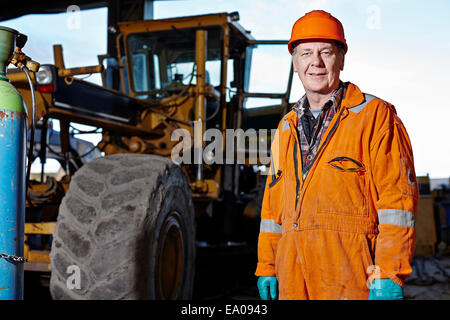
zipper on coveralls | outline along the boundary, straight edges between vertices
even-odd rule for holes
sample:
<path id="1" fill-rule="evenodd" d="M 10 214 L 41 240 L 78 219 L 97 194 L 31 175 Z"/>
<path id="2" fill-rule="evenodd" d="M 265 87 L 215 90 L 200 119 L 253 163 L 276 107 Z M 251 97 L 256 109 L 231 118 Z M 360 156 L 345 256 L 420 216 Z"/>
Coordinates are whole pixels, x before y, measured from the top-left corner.
<path id="1" fill-rule="evenodd" d="M 317 159 L 323 150 L 324 146 L 327 145 L 329 140 L 336 130 L 340 122 L 343 111 L 345 108 L 345 106 L 342 106 L 335 123 L 324 141 L 317 152 L 314 158 L 313 163 L 313 167 L 309 170 L 307 175 L 300 188 L 298 184 L 299 182 L 297 174 L 297 165 L 295 168 L 296 177 L 297 181 L 297 188 L 296 186 L 297 191 L 295 207 L 295 212 L 297 212 L 293 225 L 294 229 L 298 230 L 298 226 L 297 222 L 300 216 L 300 210 L 297 210 L 298 199 L 301 203 L 303 200 L 304 194 L 301 193 L 304 188 L 305 183 L 310 181 L 312 179 L 308 179 L 309 173 L 314 170 L 317 165 Z M 298 146 L 299 146 L 299 143 L 296 136 L 295 138 Z M 296 157 L 294 156 L 294 162 Z M 300 198 L 301 194 L 302 196 L 301 199 Z M 292 127 L 291 130 L 292 132 Z"/>
<path id="2" fill-rule="evenodd" d="M 294 169 L 296 181 L 296 195 L 295 208 L 297 207 L 298 199 L 299 201 L 300 189 L 300 181 L 298 175 L 298 157 L 299 143 L 298 138 L 297 131 L 292 129 L 292 123 L 290 123 L 290 127 L 291 133 L 294 137 L 295 142 L 294 145 L 293 155 L 294 165 Z"/>

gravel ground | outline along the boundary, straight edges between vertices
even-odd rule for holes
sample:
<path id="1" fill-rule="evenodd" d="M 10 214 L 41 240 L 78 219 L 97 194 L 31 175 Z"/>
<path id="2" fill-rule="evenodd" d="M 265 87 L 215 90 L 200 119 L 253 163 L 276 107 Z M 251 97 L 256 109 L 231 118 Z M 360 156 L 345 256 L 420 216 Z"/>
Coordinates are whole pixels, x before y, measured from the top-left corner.
<path id="1" fill-rule="evenodd" d="M 197 289 L 194 295 L 194 300 L 200 301 L 209 300 L 259 300 L 259 297 L 256 285 L 256 278 L 253 274 L 255 257 L 251 256 L 246 259 L 241 258 L 239 263 L 228 257 L 213 258 L 209 255 L 207 255 L 208 263 L 202 263 L 198 266 L 198 275 L 202 275 L 197 278 Z M 431 256 L 418 258 L 414 258 L 413 263 L 413 272 L 406 282 L 404 290 L 404 295 L 407 300 L 450 300 L 450 278 L 446 277 L 443 271 L 450 277 L 450 255 L 437 257 L 434 262 Z M 42 274 L 26 272 L 25 277 L 25 299 L 50 300 L 51 298 L 48 289 L 48 274 Z M 217 274 L 212 274 L 213 269 Z M 223 281 L 216 281 L 221 278 Z M 248 266 L 246 269 L 242 266 Z M 441 271 L 438 267 L 442 267 Z"/>
<path id="2" fill-rule="evenodd" d="M 444 255 L 433 258 L 432 256 L 416 257 L 413 260 L 413 272 L 406 282 L 404 289 L 404 295 L 406 300 L 450 300 L 450 255 Z M 236 300 L 258 300 L 259 298 L 255 280 L 253 284 L 249 281 L 245 281 L 243 285 L 236 287 L 227 294 L 221 298 Z"/>
<path id="3" fill-rule="evenodd" d="M 443 256 L 437 256 L 434 258 L 430 256 L 420 257 L 413 258 L 413 272 L 406 282 L 404 290 L 405 298 L 409 300 L 450 300 L 450 256 L 447 255 Z"/>

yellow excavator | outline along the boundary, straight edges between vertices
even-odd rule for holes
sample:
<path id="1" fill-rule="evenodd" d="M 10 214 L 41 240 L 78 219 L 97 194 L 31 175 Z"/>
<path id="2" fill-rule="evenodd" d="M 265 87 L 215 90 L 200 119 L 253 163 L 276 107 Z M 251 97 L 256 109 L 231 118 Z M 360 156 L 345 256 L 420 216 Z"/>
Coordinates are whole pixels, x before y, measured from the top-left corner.
<path id="1" fill-rule="evenodd" d="M 62 46 L 54 45 L 54 64 L 41 65 L 39 71 L 31 74 L 36 90 L 36 115 L 35 140 L 29 143 L 34 158 L 44 163 L 51 158 L 60 162 L 62 175 L 58 178 L 46 177 L 43 171 L 40 180 L 30 180 L 26 198 L 25 249 L 25 271 L 50 273 L 50 291 L 53 299 L 189 299 L 193 297 L 196 261 L 209 253 L 232 252 L 229 259 L 239 260 L 239 252 L 250 253 L 256 263 L 256 245 L 259 226 L 259 213 L 267 169 L 271 134 L 288 107 L 293 70 L 289 74 L 286 91 L 281 93 L 249 93 L 249 84 L 252 50 L 259 46 L 287 44 L 285 40 L 259 41 L 240 25 L 237 12 L 151 20 L 142 19 L 143 6 L 128 11 L 128 17 L 122 16 L 127 1 L 108 1 L 108 54 L 99 56 L 98 66 L 65 68 Z M 31 93 L 24 74 L 11 68 L 8 77 L 21 94 L 27 105 L 31 107 Z M 278 99 L 281 104 L 245 109 L 246 100 L 255 98 Z M 102 80 L 101 86 L 80 79 L 75 76 L 100 72 Z M 101 133 L 101 141 L 95 145 L 78 137 L 86 133 Z M 244 136 L 247 142 L 229 152 L 229 147 Z M 73 124 L 82 124 L 94 127 L 93 131 L 82 131 Z M 214 138 L 214 149 L 202 140 L 209 134 Z M 255 144 L 260 152 L 258 157 L 253 157 Z M 43 1 L 49 8 L 58 2 Z M 59 131 L 51 126 L 59 121 Z M 88 0 L 81 4 L 90 8 Z"/>

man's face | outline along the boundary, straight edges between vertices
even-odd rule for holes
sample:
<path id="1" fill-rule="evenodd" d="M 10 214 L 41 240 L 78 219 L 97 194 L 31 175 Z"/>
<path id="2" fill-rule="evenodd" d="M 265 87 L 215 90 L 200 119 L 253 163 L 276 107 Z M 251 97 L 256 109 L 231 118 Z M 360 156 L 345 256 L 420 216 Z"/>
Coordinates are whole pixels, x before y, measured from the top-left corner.
<path id="1" fill-rule="evenodd" d="M 294 71 L 297 73 L 304 87 L 306 92 L 324 94 L 328 94 L 338 87 L 339 81 L 339 75 L 344 66 L 344 52 L 338 48 L 334 42 L 329 40 L 310 40 L 303 41 L 295 47 L 293 58 Z"/>

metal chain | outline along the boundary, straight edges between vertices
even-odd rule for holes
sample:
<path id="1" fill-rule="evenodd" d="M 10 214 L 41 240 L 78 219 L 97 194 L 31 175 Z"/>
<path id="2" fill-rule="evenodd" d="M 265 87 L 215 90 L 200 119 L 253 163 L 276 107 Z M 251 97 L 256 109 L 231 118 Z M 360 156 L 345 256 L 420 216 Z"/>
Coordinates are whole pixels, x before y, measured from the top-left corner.
<path id="1" fill-rule="evenodd" d="M 0 253 L 0 257 L 13 262 L 19 263 L 23 263 L 28 261 L 28 259 L 23 257 L 19 257 L 14 255 L 7 255 L 9 254 Z"/>

